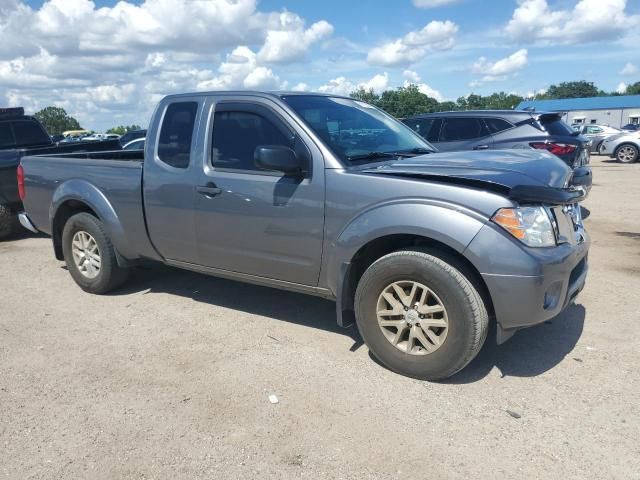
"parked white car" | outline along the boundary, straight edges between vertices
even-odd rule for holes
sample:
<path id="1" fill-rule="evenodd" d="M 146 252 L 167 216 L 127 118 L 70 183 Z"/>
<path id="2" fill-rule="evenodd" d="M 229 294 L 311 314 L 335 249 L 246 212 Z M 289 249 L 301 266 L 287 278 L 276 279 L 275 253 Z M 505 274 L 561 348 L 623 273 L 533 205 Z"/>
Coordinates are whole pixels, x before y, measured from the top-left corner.
<path id="1" fill-rule="evenodd" d="M 116 134 L 96 133 L 83 137 L 82 141 L 97 141 L 112 140 L 120 138 L 120 136 Z"/>
<path id="2" fill-rule="evenodd" d="M 622 135 L 615 135 L 604 140 L 600 148 L 600 154 L 607 155 L 623 163 L 633 163 L 639 160 L 640 148 L 640 131 Z"/>

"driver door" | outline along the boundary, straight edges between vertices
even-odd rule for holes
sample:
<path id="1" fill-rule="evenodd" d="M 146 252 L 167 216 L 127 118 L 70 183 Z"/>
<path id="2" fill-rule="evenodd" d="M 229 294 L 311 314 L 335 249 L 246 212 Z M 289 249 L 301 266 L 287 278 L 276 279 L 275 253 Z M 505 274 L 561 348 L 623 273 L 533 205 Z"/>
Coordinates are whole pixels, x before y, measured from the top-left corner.
<path id="1" fill-rule="evenodd" d="M 317 285 L 321 260 L 324 225 L 324 168 L 322 155 L 315 145 L 299 126 L 277 104 L 261 99 L 252 99 L 251 103 L 228 97 L 211 105 L 207 136 L 208 146 L 204 168 L 200 169 L 195 202 L 196 216 L 196 235 L 200 265 L 239 273 L 313 286 Z M 292 148 L 306 164 L 306 173 L 299 176 L 288 176 L 279 172 L 262 170 L 255 165 L 254 152 L 259 145 L 282 145 Z"/>

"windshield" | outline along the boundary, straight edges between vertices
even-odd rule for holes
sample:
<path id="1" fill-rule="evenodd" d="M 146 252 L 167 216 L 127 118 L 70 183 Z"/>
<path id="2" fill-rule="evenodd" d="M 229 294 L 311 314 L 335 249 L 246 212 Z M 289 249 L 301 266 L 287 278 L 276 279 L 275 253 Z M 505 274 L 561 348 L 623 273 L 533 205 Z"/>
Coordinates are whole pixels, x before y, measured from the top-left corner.
<path id="1" fill-rule="evenodd" d="M 345 98 L 308 95 L 290 95 L 282 98 L 307 124 L 346 165 L 368 161 L 378 161 L 382 158 L 396 155 L 427 153 L 436 151 L 434 147 L 406 126 L 375 107 L 363 102 Z"/>

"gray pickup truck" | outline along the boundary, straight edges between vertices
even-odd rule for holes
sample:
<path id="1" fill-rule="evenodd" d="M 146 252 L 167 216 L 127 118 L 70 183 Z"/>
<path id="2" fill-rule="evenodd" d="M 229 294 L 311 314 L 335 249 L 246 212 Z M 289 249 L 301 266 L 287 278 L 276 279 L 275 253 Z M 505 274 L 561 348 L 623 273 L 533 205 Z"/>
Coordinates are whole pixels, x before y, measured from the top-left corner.
<path id="1" fill-rule="evenodd" d="M 144 152 L 127 151 L 23 157 L 18 175 L 26 212 L 19 217 L 25 227 L 51 234 L 56 258 L 65 261 L 72 277 L 83 290 L 101 294 L 116 288 L 126 279 L 128 268 L 147 260 L 218 276 L 335 299 L 338 323 L 344 327 L 354 321 L 372 353 L 390 369 L 415 378 L 434 380 L 453 376 L 473 359 L 484 343 L 490 319 L 496 318 L 499 343 L 519 329 L 539 323 L 557 315 L 574 300 L 586 281 L 588 242 L 577 203 L 586 196 L 585 189 L 572 183 L 573 171 L 558 158 L 545 152 L 524 150 L 436 153 L 430 144 L 400 122 L 366 103 L 343 97 L 303 93 L 213 92 L 170 96 L 161 101 L 152 118 Z"/>

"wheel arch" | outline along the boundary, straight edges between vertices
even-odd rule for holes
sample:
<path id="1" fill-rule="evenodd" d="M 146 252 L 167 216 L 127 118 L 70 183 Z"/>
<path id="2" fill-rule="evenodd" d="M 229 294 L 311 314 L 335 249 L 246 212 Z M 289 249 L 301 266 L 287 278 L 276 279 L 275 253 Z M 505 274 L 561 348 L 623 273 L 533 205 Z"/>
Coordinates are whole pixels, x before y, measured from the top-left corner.
<path id="1" fill-rule="evenodd" d="M 369 211 L 352 221 L 342 232 L 331 246 L 331 256 L 326 261 L 326 272 L 323 280 L 335 295 L 338 323 L 344 327 L 354 321 L 353 305 L 356 287 L 361 276 L 371 263 L 385 255 L 401 249 L 412 248 L 428 249 L 445 260 L 453 263 L 470 278 L 485 302 L 488 310 L 493 309 L 489 292 L 478 270 L 463 252 L 488 219 L 476 213 L 449 206 L 416 202 L 388 205 Z"/>
<path id="2" fill-rule="evenodd" d="M 63 260 L 62 243 L 62 232 L 66 223 L 73 215 L 83 212 L 93 215 L 102 222 L 115 248 L 119 264 L 125 267 L 130 254 L 124 230 L 116 212 L 108 200 L 98 188 L 85 180 L 71 180 L 61 185 L 54 193 L 50 210 L 51 233 L 56 259 Z"/>

